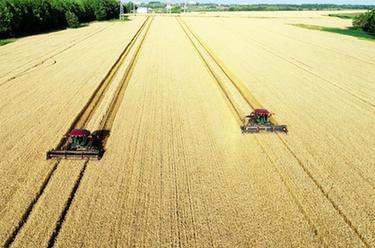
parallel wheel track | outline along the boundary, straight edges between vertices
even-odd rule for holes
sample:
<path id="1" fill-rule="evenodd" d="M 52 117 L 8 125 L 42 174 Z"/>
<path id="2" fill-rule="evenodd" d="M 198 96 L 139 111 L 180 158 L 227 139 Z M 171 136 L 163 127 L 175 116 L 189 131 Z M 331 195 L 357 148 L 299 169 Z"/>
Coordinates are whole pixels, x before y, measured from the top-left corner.
<path id="1" fill-rule="evenodd" d="M 209 62 L 202 56 L 193 40 L 190 36 L 194 37 L 197 41 L 211 57 L 215 63 L 219 66 L 234 85 L 242 96 L 253 109 L 258 108 L 262 106 L 245 86 L 224 64 L 191 29 L 180 17 L 177 17 L 178 22 L 192 44 L 196 49 L 201 58 L 212 74 L 213 73 L 209 66 Z M 339 206 L 329 195 L 314 177 L 305 164 L 301 161 L 282 135 L 276 134 L 279 139 L 288 151 L 298 163 L 308 177 L 316 187 L 324 196 L 348 226 L 358 237 L 366 247 L 371 247 L 369 243 L 353 224 L 349 218 L 345 214 Z M 271 156 L 267 151 L 261 142 L 256 136 L 256 141 L 267 155 L 268 158 L 275 167 L 283 182 L 292 196 L 298 207 L 312 228 L 315 235 L 319 234 L 317 228 L 307 214 L 303 207 L 302 203 L 298 200 L 285 180 L 285 179 L 273 158 Z M 227 97 L 226 89 L 223 89 L 222 84 L 214 74 L 214 78 Z M 239 111 L 236 109 L 236 119 L 242 121 L 242 116 L 238 115 Z M 232 98 L 227 98 L 233 108 L 236 108 L 236 104 L 232 102 Z M 277 125 L 277 121 L 273 118 L 271 121 Z M 324 243 L 320 236 L 320 240 Z"/>
<path id="2" fill-rule="evenodd" d="M 75 128 L 81 128 L 85 126 L 93 116 L 105 94 L 106 91 L 129 53 L 138 39 L 141 39 L 139 45 L 135 49 L 135 54 L 131 59 L 128 69 L 122 79 L 120 87 L 118 88 L 110 105 L 110 109 L 102 122 L 101 127 L 110 130 L 113 124 L 114 119 L 121 104 L 126 89 L 139 56 L 140 52 L 153 20 L 153 17 L 148 17 L 139 29 L 130 42 L 125 48 L 110 70 L 96 89 L 86 104 L 73 121 L 68 130 L 69 131 Z M 5 242 L 3 247 L 10 247 L 23 227 L 27 222 L 35 206 L 44 192 L 58 168 L 58 166 L 61 160 L 54 162 L 53 167 L 46 177 L 34 200 L 32 201 L 26 210 L 17 226 Z M 53 247 L 60 231 L 66 216 L 74 199 L 76 193 L 89 163 L 89 160 L 86 159 L 83 164 L 82 168 L 78 177 L 74 184 L 69 197 L 61 214 L 49 241 L 48 247 Z M 66 139 L 62 138 L 56 147 L 60 148 L 65 144 Z M 145 30 L 144 35 L 141 37 L 142 30 Z M 103 147 L 105 146 L 105 142 L 103 142 Z"/>

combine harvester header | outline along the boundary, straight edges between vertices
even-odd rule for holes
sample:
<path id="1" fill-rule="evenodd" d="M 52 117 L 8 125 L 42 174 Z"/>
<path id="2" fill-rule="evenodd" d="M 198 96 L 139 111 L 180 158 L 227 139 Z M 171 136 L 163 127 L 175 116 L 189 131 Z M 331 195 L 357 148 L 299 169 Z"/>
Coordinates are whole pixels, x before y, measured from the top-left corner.
<path id="1" fill-rule="evenodd" d="M 73 129 L 72 131 L 64 136 L 66 140 L 65 144 L 60 148 L 49 150 L 46 155 L 47 160 L 55 158 L 60 159 L 95 159 L 99 160 L 103 156 L 104 150 L 102 147 L 102 143 L 100 135 L 96 134 L 95 132 L 91 134 L 89 130 L 83 129 Z"/>

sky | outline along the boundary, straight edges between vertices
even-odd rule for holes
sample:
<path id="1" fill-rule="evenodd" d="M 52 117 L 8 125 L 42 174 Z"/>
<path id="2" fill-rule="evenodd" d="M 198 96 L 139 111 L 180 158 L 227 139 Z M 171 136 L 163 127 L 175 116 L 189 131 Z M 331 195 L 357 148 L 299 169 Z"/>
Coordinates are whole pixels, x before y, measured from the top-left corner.
<path id="1" fill-rule="evenodd" d="M 301 4 L 308 3 L 329 4 L 337 4 L 368 5 L 375 5 L 375 0 L 195 0 L 193 1 L 207 3 L 207 2 L 214 3 L 228 3 L 249 4 L 256 4 L 260 3 L 271 4 Z M 178 0 L 175 2 L 179 2 L 182 0 Z"/>
<path id="2" fill-rule="evenodd" d="M 328 4 L 326 3 L 332 4 L 330 3 L 337 4 L 358 4 L 371 5 L 375 5 L 375 0 L 230 0 L 221 0 L 224 1 L 240 3 L 285 3 L 296 4 L 311 3 Z"/>

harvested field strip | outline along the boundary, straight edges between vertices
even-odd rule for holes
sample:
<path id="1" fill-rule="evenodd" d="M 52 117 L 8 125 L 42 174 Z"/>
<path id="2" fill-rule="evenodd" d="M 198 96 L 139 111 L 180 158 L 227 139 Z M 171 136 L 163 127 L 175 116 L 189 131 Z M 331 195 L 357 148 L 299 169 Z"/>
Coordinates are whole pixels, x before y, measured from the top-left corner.
<path id="1" fill-rule="evenodd" d="M 114 78 L 117 74 L 124 61 L 129 53 L 130 49 L 134 46 L 136 40 L 141 33 L 147 22 L 146 20 L 136 34 L 131 41 L 120 55 L 119 57 L 106 76 L 98 87 L 97 91 L 95 92 L 93 96 L 88 103 L 87 107 L 85 107 L 84 111 L 72 125 L 72 128 L 77 127 L 77 128 L 81 127 L 81 128 L 85 127 L 92 117 L 93 114 L 97 108 L 99 104 L 102 101 L 105 94 L 112 82 Z"/>
<path id="2" fill-rule="evenodd" d="M 219 66 L 229 80 L 236 88 L 242 97 L 248 104 L 252 109 L 262 108 L 261 104 L 249 90 L 247 86 L 233 73 L 215 53 L 209 48 L 205 42 L 200 39 L 181 18 L 178 18 L 180 24 L 183 29 L 188 31 L 198 42 L 206 51 L 217 65 Z M 271 121 L 276 125 L 278 124 L 277 120 L 273 117 L 271 117 Z M 228 100 L 231 101 L 233 106 L 238 105 L 232 102 L 236 100 L 234 100 L 229 98 Z M 191 39 L 186 31 L 185 32 L 189 38 L 192 42 L 194 45 L 194 43 Z M 243 115 L 239 117 L 242 122 Z M 236 113 L 242 113 L 237 110 Z M 202 55 L 200 56 L 204 59 Z M 220 86 L 222 84 L 219 82 Z M 224 94 L 228 95 L 227 93 Z M 246 113 L 247 114 L 250 112 Z"/>
<path id="3" fill-rule="evenodd" d="M 204 53 L 204 52 L 208 53 L 200 46 L 199 48 L 199 44 L 195 43 L 193 40 L 192 34 L 188 31 L 187 27 L 183 24 L 180 18 L 177 19 L 184 32 L 187 36 L 198 53 L 211 74 L 215 79 L 223 93 L 232 110 L 235 112 L 239 122 L 241 122 L 243 116 L 252 108 L 247 103 L 245 105 L 238 102 L 238 100 L 244 98 L 237 98 L 234 96 L 235 92 L 231 91 L 234 90 L 228 87 L 232 86 L 227 84 L 223 80 L 227 81 L 230 80 L 228 77 L 222 78 L 223 71 L 221 69 L 221 73 L 212 67 L 218 64 L 214 64 L 207 62 L 211 58 L 207 58 Z"/>
<path id="4" fill-rule="evenodd" d="M 111 130 L 113 123 L 122 100 L 132 74 L 140 53 L 140 51 L 151 26 L 154 17 L 148 17 L 150 18 L 144 34 L 140 39 L 139 43 L 135 49 L 134 48 L 134 53 L 130 60 L 124 76 L 122 78 L 122 82 L 120 86 L 116 92 L 114 97 L 113 97 L 109 107 L 101 119 L 100 125 L 100 129 L 107 130 Z"/>
<path id="5" fill-rule="evenodd" d="M 214 54 L 212 50 L 198 37 L 182 19 L 180 19 L 181 21 L 184 25 L 195 38 L 198 41 L 201 46 L 205 48 L 205 49 L 215 62 L 219 65 L 222 70 L 233 83 L 237 89 L 248 103 L 253 109 L 260 108 L 261 108 L 261 105 L 255 98 L 245 85 L 230 71 L 216 54 Z"/>
<path id="6" fill-rule="evenodd" d="M 21 71 L 15 73 L 10 77 L 1 82 L 0 81 L 0 86 L 4 85 L 20 76 L 24 75 L 37 67 L 42 65 L 48 61 L 49 60 L 61 54 L 77 45 L 82 42 L 92 37 L 110 27 L 111 26 L 105 26 L 105 27 L 98 29 L 100 30 L 96 30 L 88 35 L 87 35 L 80 39 L 76 40 L 75 40 L 70 44 L 62 49 L 47 56 L 41 60 L 37 62 L 32 60 L 25 64 L 16 68 L 2 76 L 0 77 L 4 77 L 10 73 L 14 72 L 14 70 L 19 70 Z"/>
<path id="7" fill-rule="evenodd" d="M 77 191 L 87 167 L 89 160 L 86 160 L 82 168 L 74 185 L 68 199 L 62 212 L 57 222 L 54 230 L 50 238 L 48 243 L 48 247 L 53 247 L 57 237 L 59 233 L 69 209 Z"/>
<path id="8" fill-rule="evenodd" d="M 88 102 L 77 116 L 67 131 L 67 133 L 71 130 L 75 128 L 84 128 L 91 118 L 102 101 L 103 100 L 107 90 L 112 83 L 114 79 L 121 67 L 129 52 L 133 47 L 143 30 L 147 27 L 146 31 L 138 48 L 136 48 L 136 54 L 139 50 L 150 26 L 152 19 L 148 17 L 126 48 L 124 50 L 110 70 L 106 76 L 99 85 Z M 62 138 L 56 148 L 61 148 L 67 140 Z M 125 78 L 129 75 L 125 74 L 121 83 L 125 83 Z M 134 61 L 135 57 L 131 58 L 131 60 Z M 123 88 L 120 84 L 119 89 Z M 113 105 L 109 108 L 114 107 Z"/>
<path id="9" fill-rule="evenodd" d="M 108 110 L 105 113 L 102 126 L 99 128 L 110 131 L 112 127 L 115 117 L 120 106 L 129 81 L 139 56 L 142 46 L 150 28 L 154 17 L 148 17 L 145 22 L 140 29 L 140 30 L 133 39 L 130 46 L 125 50 L 129 51 L 133 48 L 137 40 L 141 40 L 134 49 L 134 56 L 132 56 L 129 65 L 127 68 L 126 73 L 122 78 L 121 84 L 117 92 L 112 100 Z M 48 247 L 53 247 L 63 224 L 66 216 L 69 210 L 82 179 L 85 173 L 89 160 L 86 160 L 74 185 L 67 201 L 59 219 L 57 222 L 55 229 L 49 241 Z M 119 60 L 123 62 L 129 52 L 125 52 L 124 57 Z M 121 68 L 122 62 L 117 69 L 116 72 Z M 141 32 L 143 32 L 143 36 L 139 37 Z M 105 147 L 105 141 L 104 144 Z"/>
<path id="10" fill-rule="evenodd" d="M 369 243 L 352 223 L 351 221 L 344 213 L 339 207 L 337 203 L 332 199 L 319 183 L 313 176 L 312 174 L 298 157 L 288 144 L 284 138 L 282 134 L 276 134 L 279 139 L 282 143 L 287 149 L 292 156 L 314 184 L 327 199 L 333 207 L 343 219 L 345 222 L 354 232 L 367 247 L 371 247 Z M 241 94 L 247 101 L 252 108 L 258 108 L 262 106 L 247 88 L 225 65 L 208 47 L 205 43 L 201 41 L 183 21 L 180 22 L 181 27 L 185 30 L 184 28 L 188 29 L 190 34 L 192 34 L 195 38 L 200 44 L 211 56 L 214 60 L 222 69 L 230 80 L 234 84 Z M 300 202 L 294 197 L 294 193 L 290 191 L 297 204 L 306 217 L 309 223 L 311 224 L 311 220 L 306 214 Z M 278 165 L 271 161 L 275 161 L 270 156 L 265 149 L 263 145 L 258 137 L 255 137 L 257 141 L 267 155 L 271 162 L 276 166 Z M 277 168 L 279 175 L 283 178 L 279 168 Z M 203 60 L 204 59 L 202 55 L 196 46 L 198 52 L 201 56 Z M 277 121 L 273 118 L 272 122 L 277 123 Z M 234 107 L 237 105 L 232 103 L 232 106 Z M 286 187 L 290 190 L 287 184 L 285 183 Z M 193 44 L 195 44 L 190 37 L 189 37 Z M 228 98 L 229 101 L 234 101 L 230 98 Z M 205 61 L 206 65 L 209 63 Z M 222 84 L 217 80 L 220 85 Z M 257 107 L 252 107 L 255 105 Z M 240 111 L 235 111 L 238 113 Z M 285 179 L 282 180 L 285 182 Z M 188 36 L 187 32 L 185 32 Z M 224 91 L 223 87 L 221 87 Z"/>
<path id="11" fill-rule="evenodd" d="M 120 92 L 124 92 L 126 88 L 124 86 L 129 80 L 138 54 L 152 22 L 152 18 L 148 18 L 140 28 L 124 51 L 121 55 L 105 78 L 95 91 L 93 95 L 77 117 L 73 122 L 69 130 L 76 127 L 84 127 L 84 126 L 95 111 L 97 106 L 99 106 L 102 98 L 101 96 L 105 94 L 106 89 L 119 70 L 130 51 L 134 48 L 135 52 L 131 59 L 130 68 L 128 69 L 128 73 L 123 76 L 122 85 L 120 85 L 119 92 L 113 100 L 114 104 L 110 104 L 110 108 L 119 109 L 116 105 L 121 103 L 119 96 L 123 95 Z M 8 238 L 4 246 L 9 247 L 16 238 L 18 233 L 21 231 L 22 227 L 26 224 L 31 213 L 34 207 L 37 203 L 58 167 L 58 165 L 63 161 L 58 160 L 55 164 L 53 169 L 46 179 L 36 197 L 31 204 L 21 220 L 19 225 L 9 238 Z M 62 222 L 69 208 L 83 176 L 88 163 L 87 159 L 83 165 L 78 178 L 75 182 L 69 197 L 66 203 L 62 213 L 57 222 L 54 233 L 53 233 L 49 242 L 49 245 L 53 245 L 54 241 L 57 236 L 62 224 Z M 113 121 L 116 111 L 112 110 L 105 116 Z M 107 121 L 105 127 L 110 129 L 112 121 Z M 136 48 L 133 47 L 137 40 L 141 40 Z M 57 147 L 59 147 L 66 141 L 62 139 Z M 96 102 L 92 100 L 96 98 Z M 141 33 L 144 35 L 141 37 Z"/>

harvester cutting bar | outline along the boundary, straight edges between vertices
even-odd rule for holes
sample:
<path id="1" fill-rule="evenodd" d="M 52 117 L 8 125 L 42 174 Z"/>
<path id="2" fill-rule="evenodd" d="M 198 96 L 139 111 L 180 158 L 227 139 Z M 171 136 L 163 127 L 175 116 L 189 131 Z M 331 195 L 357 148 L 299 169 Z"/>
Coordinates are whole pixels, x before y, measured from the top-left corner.
<path id="1" fill-rule="evenodd" d="M 84 158 L 90 159 L 94 159 L 98 160 L 102 157 L 103 153 L 104 152 L 99 150 L 85 151 L 81 151 L 63 150 L 51 150 L 47 152 L 47 159 L 57 158 L 66 159 L 86 159 Z"/>
<path id="2" fill-rule="evenodd" d="M 287 125 L 277 125 L 277 124 L 273 122 L 273 118 L 271 116 L 274 114 L 266 109 L 256 109 L 249 115 L 244 117 L 243 122 L 244 120 L 244 125 L 241 125 L 240 128 L 242 133 L 249 133 L 270 132 L 283 132 L 287 134 L 288 130 Z"/>
<path id="3" fill-rule="evenodd" d="M 261 126 L 248 126 L 242 125 L 241 128 L 242 133 L 250 133 L 269 132 L 283 132 L 288 133 L 288 130 L 286 125 L 279 125 Z"/>

